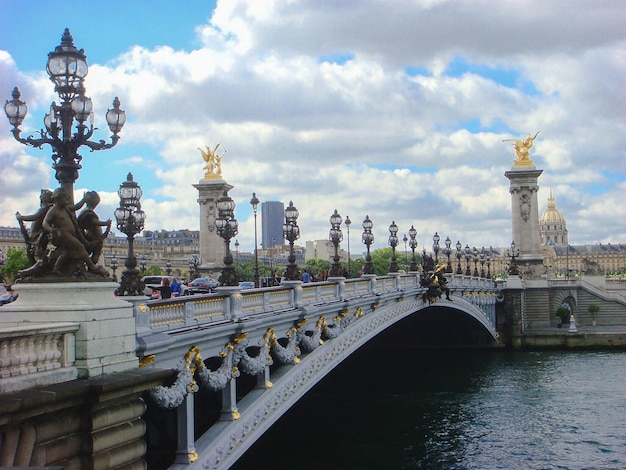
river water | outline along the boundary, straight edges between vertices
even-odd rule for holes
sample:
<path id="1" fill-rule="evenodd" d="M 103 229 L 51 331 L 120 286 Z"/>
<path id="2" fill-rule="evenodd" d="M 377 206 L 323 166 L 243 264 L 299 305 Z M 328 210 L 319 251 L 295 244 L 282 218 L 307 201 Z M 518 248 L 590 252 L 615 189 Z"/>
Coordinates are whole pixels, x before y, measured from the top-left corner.
<path id="1" fill-rule="evenodd" d="M 458 350 L 383 350 L 374 347 L 356 353 L 313 389 L 260 439 L 233 468 L 238 469 L 274 468 L 279 469 L 540 469 L 626 469 L 626 352 L 595 351 L 531 352 Z"/>

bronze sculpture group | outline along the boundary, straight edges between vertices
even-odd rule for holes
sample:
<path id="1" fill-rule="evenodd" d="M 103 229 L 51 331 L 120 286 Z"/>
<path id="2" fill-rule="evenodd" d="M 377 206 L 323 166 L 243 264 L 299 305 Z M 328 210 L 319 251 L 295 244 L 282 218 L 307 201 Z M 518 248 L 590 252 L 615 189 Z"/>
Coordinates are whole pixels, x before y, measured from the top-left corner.
<path id="1" fill-rule="evenodd" d="M 446 265 L 442 263 L 436 265 L 431 255 L 424 253 L 422 260 L 422 272 L 420 276 L 420 285 L 427 288 L 427 290 L 422 297 L 425 302 L 433 303 L 444 294 L 445 294 L 447 300 L 451 300 L 450 295 L 450 290 L 447 284 L 447 280 L 444 275 L 446 271 Z"/>
<path id="2" fill-rule="evenodd" d="M 20 279 L 63 278 L 70 280 L 89 279 L 88 273 L 107 278 L 109 274 L 104 267 L 97 265 L 104 241 L 110 231 L 112 220 L 100 221 L 94 210 L 101 200 L 96 191 L 88 191 L 77 204 L 71 205 L 72 197 L 64 188 L 60 187 L 53 191 L 41 189 L 39 209 L 32 215 L 22 215 L 17 211 L 16 216 L 27 245 L 27 255 L 31 266 L 19 272 Z M 30 230 L 26 229 L 24 222 L 31 222 Z M 85 206 L 77 217 L 75 211 Z M 106 227 L 104 233 L 102 227 Z"/>

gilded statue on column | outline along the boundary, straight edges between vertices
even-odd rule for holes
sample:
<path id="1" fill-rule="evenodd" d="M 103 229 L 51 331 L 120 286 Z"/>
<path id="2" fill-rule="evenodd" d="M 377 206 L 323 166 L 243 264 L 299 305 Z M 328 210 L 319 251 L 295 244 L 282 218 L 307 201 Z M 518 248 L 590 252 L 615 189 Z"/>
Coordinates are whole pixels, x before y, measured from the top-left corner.
<path id="1" fill-rule="evenodd" d="M 205 162 L 204 168 L 206 171 L 203 179 L 219 179 L 222 174 L 221 162 L 226 152 L 225 150 L 221 155 L 216 154 L 220 145 L 219 142 L 212 151 L 209 146 L 205 146 L 206 151 L 199 147 L 198 148 L 200 151 Z"/>
<path id="2" fill-rule="evenodd" d="M 517 158 L 514 162 L 514 167 L 532 166 L 533 164 L 532 160 L 530 159 L 529 152 L 532 147 L 533 147 L 534 141 L 540 132 L 539 130 L 533 137 L 529 132 L 524 139 L 506 139 L 501 142 L 513 142 L 513 144 Z"/>

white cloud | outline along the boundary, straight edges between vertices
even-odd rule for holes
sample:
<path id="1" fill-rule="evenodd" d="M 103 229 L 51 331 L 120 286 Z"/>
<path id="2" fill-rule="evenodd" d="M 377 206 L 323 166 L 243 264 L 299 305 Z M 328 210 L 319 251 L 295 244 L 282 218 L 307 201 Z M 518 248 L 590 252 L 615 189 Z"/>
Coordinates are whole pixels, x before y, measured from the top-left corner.
<path id="1" fill-rule="evenodd" d="M 202 159 L 196 147 L 221 143 L 225 151 L 223 178 L 235 186 L 230 195 L 237 201 L 241 250 L 252 249 L 253 221 L 248 201 L 254 190 L 261 200 L 293 200 L 300 211 L 302 240 L 326 238 L 333 209 L 353 219 L 351 248 L 357 253 L 360 245 L 360 223 L 367 213 L 374 221 L 377 247 L 386 245 L 388 224 L 394 219 L 404 234 L 412 224 L 427 247 L 434 232 L 471 245 L 509 246 L 511 235 L 509 181 L 503 176 L 514 160 L 513 148 L 501 140 L 541 130 L 531 157 L 542 170 L 539 206 L 545 209 L 548 185 L 553 187 L 573 243 L 626 241 L 626 219 L 622 202 L 626 175 L 626 90 L 626 12 L 616 1 L 570 3 L 530 1 L 475 2 L 380 0 L 332 2 L 281 0 L 258 2 L 233 0 L 220 1 L 210 21 L 195 28 L 202 47 L 189 52 L 164 46 L 151 50 L 137 45 L 106 64 L 91 64 L 87 88 L 94 102 L 97 125 L 105 130 L 104 115 L 114 96 L 119 96 L 129 117 L 119 145 L 107 155 L 86 161 L 84 171 L 140 171 L 153 188 L 143 199 L 148 229 L 198 228 L 197 191 L 191 186 L 203 176 Z M 2 186 L 0 201 L 6 208 L 36 207 L 38 189 L 51 184 L 50 160 L 10 142 L 10 127 L 0 122 L 0 177 L 18 182 L 29 179 L 19 200 Z M 34 113 L 25 124 L 32 131 L 53 97 L 45 73 L 21 74 L 9 55 L 0 51 L 0 84 L 6 91 L 20 81 Z M 101 213 L 115 209 L 115 186 L 94 188 L 111 199 L 101 203 Z M 0 223 L 13 224 L 6 210 Z M 468 70 L 451 70 L 461 62 Z M 330 56 L 344 58 L 336 61 L 321 60 Z"/>

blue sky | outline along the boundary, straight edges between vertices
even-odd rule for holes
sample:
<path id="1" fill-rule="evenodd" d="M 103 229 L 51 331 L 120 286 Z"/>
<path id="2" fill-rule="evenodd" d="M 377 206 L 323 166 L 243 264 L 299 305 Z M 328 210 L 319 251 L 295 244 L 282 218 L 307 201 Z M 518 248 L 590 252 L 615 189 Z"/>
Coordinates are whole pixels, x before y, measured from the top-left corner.
<path id="1" fill-rule="evenodd" d="M 0 90 L 8 100 L 14 85 L 21 89 L 30 113 L 22 128 L 26 134 L 37 131 L 55 93 L 44 71 L 48 53 L 58 45 L 65 26 L 70 28 L 76 47 L 85 49 L 90 69 L 86 82 L 87 93 L 94 101 L 98 139 L 109 139 L 103 114 L 117 95 L 129 118 L 115 149 L 92 153 L 85 150 L 77 190 L 92 189 L 101 193 L 100 218 L 113 217 L 117 189 L 130 170 L 143 188 L 148 229 L 199 228 L 196 184 L 203 174 L 199 147 L 220 145 L 224 149 L 223 176 L 234 187 L 231 194 L 237 204 L 241 250 L 252 249 L 253 223 L 249 200 L 254 190 L 261 200 L 294 201 L 300 212 L 301 242 L 328 237 L 328 219 L 335 209 L 357 222 L 367 215 L 374 221 L 377 244 L 384 247 L 392 219 L 404 233 L 414 224 L 420 245 L 430 245 L 433 232 L 472 245 L 508 246 L 511 240 L 510 197 L 505 173 L 515 158 L 512 147 L 501 140 L 542 130 L 530 155 L 541 170 L 538 213 L 545 211 L 550 187 L 567 221 L 571 243 L 626 243 L 626 210 L 622 202 L 626 191 L 626 58 L 626 14 L 617 2 L 601 1 L 569 8 L 570 2 L 529 0 L 521 9 L 517 1 L 487 2 L 368 0 L 348 4 L 315 0 L 68 2 L 0 0 Z M 0 225 L 15 225 L 14 211 L 25 213 L 36 209 L 38 189 L 55 186 L 49 148 L 30 149 L 13 141 L 7 121 L 1 118 L 0 133 Z M 356 222 L 351 229 L 353 251 L 359 248 Z"/>

